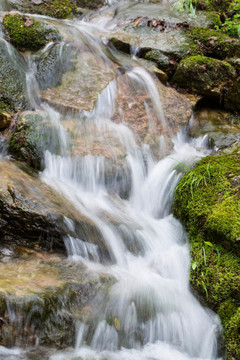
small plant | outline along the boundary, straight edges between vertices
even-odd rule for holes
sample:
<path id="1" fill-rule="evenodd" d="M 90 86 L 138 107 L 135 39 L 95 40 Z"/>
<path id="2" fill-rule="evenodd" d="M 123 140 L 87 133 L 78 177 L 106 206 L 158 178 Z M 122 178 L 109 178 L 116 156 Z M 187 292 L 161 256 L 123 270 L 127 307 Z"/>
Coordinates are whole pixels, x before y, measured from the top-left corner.
<path id="1" fill-rule="evenodd" d="M 234 15 L 232 19 L 228 18 L 225 21 L 222 28 L 228 34 L 232 36 L 240 37 L 240 13 Z"/>
<path id="2" fill-rule="evenodd" d="M 193 198 L 194 191 L 201 185 L 207 186 L 207 184 L 211 182 L 211 166 L 212 165 L 208 164 L 204 173 L 203 174 L 201 173 L 197 174 L 193 172 L 189 171 L 189 172 L 185 177 L 176 187 L 175 191 L 181 190 L 182 189 L 187 186 L 189 185 L 192 198 Z"/>
<path id="3" fill-rule="evenodd" d="M 195 0 L 179 0 L 175 3 L 174 3 L 172 7 L 177 9 L 178 11 L 183 12 L 191 13 L 191 14 L 195 15 Z"/>

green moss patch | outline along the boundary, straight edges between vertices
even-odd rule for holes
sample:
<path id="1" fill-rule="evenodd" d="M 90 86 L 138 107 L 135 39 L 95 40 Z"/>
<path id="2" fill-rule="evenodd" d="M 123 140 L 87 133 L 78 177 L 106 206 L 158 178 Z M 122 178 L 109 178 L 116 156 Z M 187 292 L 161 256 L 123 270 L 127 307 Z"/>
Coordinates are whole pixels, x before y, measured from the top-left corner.
<path id="1" fill-rule="evenodd" d="M 11 43 L 19 50 L 30 50 L 35 51 L 41 48 L 46 45 L 50 41 L 56 41 L 61 39 L 58 31 L 32 18 L 30 18 L 24 15 L 16 14 L 12 15 L 8 13 L 4 18 L 3 22 L 5 31 L 7 34 Z"/>
<path id="2" fill-rule="evenodd" d="M 240 56 L 240 39 L 232 38 L 223 33 L 219 31 L 210 29 L 205 27 L 193 27 L 189 32 L 189 36 L 198 47 L 200 52 L 204 55 L 219 59 L 224 59 L 228 57 Z"/>
<path id="3" fill-rule="evenodd" d="M 200 161 L 196 167 L 185 175 L 177 186 L 173 212 L 185 225 L 188 231 L 191 245 L 191 256 L 192 260 L 190 276 L 191 284 L 205 299 L 208 303 L 220 316 L 223 326 L 228 359 L 239 359 L 240 355 L 239 341 L 240 309 L 240 299 L 239 295 L 240 283 L 240 260 L 239 256 L 240 246 L 239 240 L 240 234 L 240 154 L 236 151 L 234 153 L 207 157 Z"/>
<path id="4" fill-rule="evenodd" d="M 40 4 L 36 4 L 30 0 L 23 0 L 21 1 L 16 1 L 10 5 L 14 6 L 12 7 L 15 9 L 22 12 L 27 13 L 39 14 L 53 17 L 62 19 L 63 18 L 70 18 L 75 14 L 77 13 L 77 6 L 74 0 L 50 0 L 44 1 Z"/>
<path id="5" fill-rule="evenodd" d="M 221 90 L 224 85 L 228 82 L 232 80 L 236 75 L 235 69 L 227 62 L 203 56 L 191 56 L 181 61 L 175 73 L 173 78 L 173 82 L 178 84 L 180 87 L 185 88 L 203 95 L 214 97 L 220 96 Z"/>

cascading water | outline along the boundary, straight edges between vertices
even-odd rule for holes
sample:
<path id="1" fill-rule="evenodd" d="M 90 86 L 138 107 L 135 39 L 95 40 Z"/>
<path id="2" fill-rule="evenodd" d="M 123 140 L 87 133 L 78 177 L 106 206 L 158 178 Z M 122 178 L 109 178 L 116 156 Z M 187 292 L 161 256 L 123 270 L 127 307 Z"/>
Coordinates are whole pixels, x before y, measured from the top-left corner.
<path id="1" fill-rule="evenodd" d="M 102 237 L 107 254 L 101 254 L 97 245 L 87 242 L 74 235 L 74 223 L 66 217 L 65 222 L 69 229 L 69 235 L 64 238 L 70 261 L 84 262 L 90 272 L 109 275 L 113 280 L 92 299 L 88 311 L 83 312 L 76 326 L 77 332 L 75 349 L 64 352 L 57 352 L 51 356 L 51 360 L 71 359 L 175 360 L 200 359 L 217 359 L 217 340 L 220 324 L 216 315 L 201 306 L 191 293 L 189 286 L 189 248 L 186 235 L 181 225 L 171 214 L 171 207 L 174 195 L 174 188 L 187 167 L 191 167 L 197 161 L 208 153 L 205 138 L 194 140 L 188 138 L 182 130 L 174 139 L 174 148 L 171 154 L 159 161 L 125 123 L 115 123 L 112 119 L 116 109 L 116 98 L 120 83 L 116 80 L 122 76 L 106 54 L 105 48 L 96 34 L 97 27 L 80 21 L 76 22 L 66 21 L 63 27 L 76 39 L 80 39 L 97 56 L 116 72 L 116 76 L 99 96 L 96 105 L 92 111 L 72 115 L 79 132 L 90 142 L 93 133 L 97 133 L 99 142 L 105 145 L 107 135 L 116 142 L 124 154 L 121 166 L 117 166 L 117 158 L 109 143 L 107 155 L 97 155 L 88 154 L 80 156 L 72 151 L 71 144 L 73 140 L 64 126 L 64 114 L 59 113 L 46 104 L 42 103 L 34 96 L 30 98 L 33 107 L 48 114 L 53 131 L 48 144 L 54 139 L 58 145 L 46 146 L 45 157 L 45 167 L 41 175 L 41 179 L 56 190 L 97 227 Z M 168 126 L 163 113 L 155 81 L 147 71 L 134 63 L 131 69 L 122 67 L 132 88 L 140 88 L 148 95 L 151 107 L 146 102 L 145 107 L 150 126 L 154 132 L 154 124 L 151 118 L 151 111 L 155 114 L 163 130 Z M 29 93 L 34 94 L 37 88 L 34 84 L 35 79 L 34 67 L 27 72 L 27 85 Z M 14 359 L 22 354 L 16 350 L 0 349 L 0 356 L 10 356 Z"/>

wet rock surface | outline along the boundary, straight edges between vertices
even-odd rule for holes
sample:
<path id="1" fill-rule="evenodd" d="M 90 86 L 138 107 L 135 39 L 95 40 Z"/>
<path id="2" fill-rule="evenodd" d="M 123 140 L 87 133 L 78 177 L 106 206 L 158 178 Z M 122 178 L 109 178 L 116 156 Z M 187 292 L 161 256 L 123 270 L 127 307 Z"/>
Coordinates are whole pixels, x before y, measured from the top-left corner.
<path id="1" fill-rule="evenodd" d="M 11 45 L 4 41 L 5 40 L 0 39 L 0 98 L 1 102 L 6 103 L 11 108 L 16 111 L 27 106 L 26 87 L 25 72 L 27 68 L 25 61 L 22 57 Z"/>
<path id="2" fill-rule="evenodd" d="M 62 198 L 46 185 L 41 182 L 36 174 L 31 172 L 24 164 L 19 163 L 15 164 L 5 159 L 0 159 L 0 209 L 1 213 L 0 224 L 0 232 L 2 243 L 15 243 L 24 244 L 30 247 L 34 247 L 37 244 L 43 248 L 50 250 L 55 248 L 62 252 L 65 249 L 63 241 L 64 234 L 69 234 L 69 230 L 64 220 L 66 218 L 72 219 L 76 225 L 74 235 L 93 243 L 97 238 L 101 239 L 101 236 L 96 228 L 85 217 L 80 214 L 68 203 L 66 199 Z"/>
<path id="3" fill-rule="evenodd" d="M 78 112 L 82 110 L 88 111 L 92 110 L 97 100 L 98 96 L 102 91 L 115 76 L 114 70 L 108 68 L 101 59 L 97 59 L 94 55 L 89 52 L 81 52 L 77 58 L 73 69 L 65 73 L 62 78 L 60 85 L 53 89 L 48 89 L 41 91 L 41 98 L 49 103 L 57 109 L 65 110 L 65 112 L 69 111 Z"/>
<path id="4" fill-rule="evenodd" d="M 38 170 L 44 168 L 44 151 L 48 150 L 58 154 L 60 151 L 60 142 L 61 140 L 58 135 L 56 127 L 51 122 L 47 113 L 43 111 L 34 112 L 32 111 L 27 111 L 20 114 L 14 132 L 9 139 L 8 148 L 9 153 L 13 155 L 16 159 L 25 161 L 29 165 Z"/>
<path id="5" fill-rule="evenodd" d="M 195 111 L 189 127 L 189 134 L 194 137 L 202 136 L 207 134 L 212 146 L 215 146 L 219 153 L 226 152 L 231 152 L 235 147 L 239 146 L 240 138 L 240 117 L 219 109 L 207 109 L 199 109 Z"/>
<path id="6" fill-rule="evenodd" d="M 97 275 L 87 272 L 86 268 L 81 264 L 72 262 L 56 254 L 50 254 L 42 252 L 38 249 L 32 250 L 16 246 L 16 247 L 1 247 L 0 271 L 6 275 L 0 279 L 0 305 L 1 323 L 0 344 L 9 347 L 19 346 L 24 347 L 27 345 L 29 347 L 34 346 L 37 342 L 39 346 L 54 346 L 60 348 L 64 345 L 74 346 L 76 323 L 81 320 L 86 306 L 97 293 L 114 281 L 105 275 Z M 35 348 L 32 354 L 41 352 Z"/>

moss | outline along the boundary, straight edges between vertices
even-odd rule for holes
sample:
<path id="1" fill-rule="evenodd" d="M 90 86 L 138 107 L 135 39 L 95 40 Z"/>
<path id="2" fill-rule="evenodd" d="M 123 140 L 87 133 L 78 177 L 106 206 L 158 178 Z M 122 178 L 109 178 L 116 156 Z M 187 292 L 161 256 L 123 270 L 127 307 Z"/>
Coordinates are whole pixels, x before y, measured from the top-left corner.
<path id="1" fill-rule="evenodd" d="M 240 340 L 240 306 L 237 311 L 235 313 L 230 319 L 230 320 L 227 324 L 225 333 L 226 335 L 226 339 L 228 343 L 228 348 L 229 352 L 234 358 L 239 359 L 240 357 L 240 346 L 239 348 Z"/>
<path id="2" fill-rule="evenodd" d="M 215 28 L 216 26 L 220 26 L 221 24 L 220 15 L 217 13 L 213 12 L 209 12 L 208 14 L 207 12 L 206 18 L 209 23 L 209 27 L 211 28 Z"/>
<path id="3" fill-rule="evenodd" d="M 11 43 L 18 49 L 23 50 L 31 50 L 35 51 L 46 45 L 49 40 L 53 41 L 60 40 L 60 36 L 56 30 L 46 25 L 44 25 L 40 22 L 34 19 L 18 14 L 10 15 L 12 14 L 7 14 L 4 18 L 3 22 L 5 31 L 6 31 Z"/>
<path id="4" fill-rule="evenodd" d="M 199 52 L 207 56 L 219 59 L 224 59 L 228 57 L 240 56 L 240 39 L 234 39 L 228 36 L 220 31 L 215 30 L 211 30 L 205 27 L 194 27 L 189 30 L 188 35 L 199 48 Z"/>
<path id="5" fill-rule="evenodd" d="M 240 0 L 233 0 L 229 5 L 227 11 L 230 16 L 236 14 L 240 12 Z"/>
<path id="6" fill-rule="evenodd" d="M 196 0 L 196 5 L 197 9 L 201 10 L 216 11 L 226 11 L 229 5 L 229 0 Z"/>
<path id="7" fill-rule="evenodd" d="M 68 18 L 77 13 L 77 7 L 75 3 L 73 1 L 69 0 L 55 0 L 51 2 L 50 5 L 49 11 L 50 11 L 49 15 L 59 18 Z"/>
<path id="8" fill-rule="evenodd" d="M 203 56 L 191 56 L 181 61 L 175 73 L 173 78 L 173 82 L 178 84 L 180 87 L 189 89 L 189 90 L 206 96 L 215 97 L 220 96 L 223 86 L 233 78 L 237 76 L 234 68 L 227 62 Z"/>
<path id="9" fill-rule="evenodd" d="M 240 204 L 239 200 L 240 192 L 240 179 L 239 175 L 240 161 L 239 155 L 236 150 L 234 153 L 207 157 L 200 161 L 196 167 L 185 175 L 177 186 L 173 212 L 185 225 L 189 233 L 192 263 L 190 275 L 191 284 L 205 299 L 212 308 L 217 311 L 223 324 L 225 341 L 229 359 L 238 359 L 240 354 L 239 349 L 239 319 L 240 300 L 239 296 L 240 280 L 240 268 L 239 247 L 237 239 L 240 235 Z"/>
<path id="10" fill-rule="evenodd" d="M 191 249 L 192 265 L 190 279 L 192 286 L 205 298 L 208 303 L 218 314 L 222 322 L 224 333 L 224 340 L 227 351 L 227 359 L 238 359 L 240 354 L 238 345 L 239 343 L 239 335 L 232 324 L 235 323 L 235 316 L 239 320 L 240 301 L 239 297 L 240 277 L 240 261 L 238 256 L 230 252 L 227 252 L 223 247 L 214 245 L 210 246 L 203 240 L 207 239 L 200 235 L 196 236 L 192 235 L 190 236 L 191 244 Z"/>

